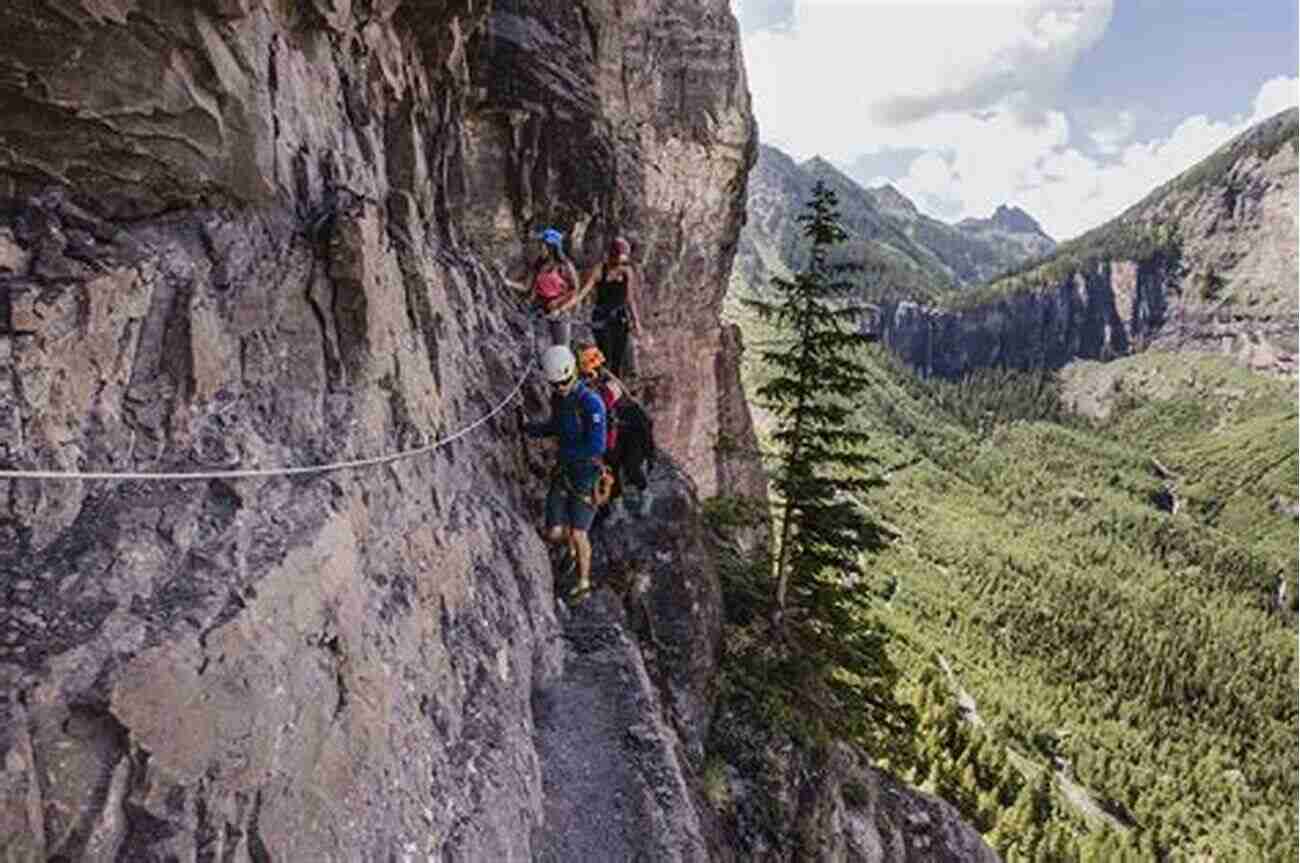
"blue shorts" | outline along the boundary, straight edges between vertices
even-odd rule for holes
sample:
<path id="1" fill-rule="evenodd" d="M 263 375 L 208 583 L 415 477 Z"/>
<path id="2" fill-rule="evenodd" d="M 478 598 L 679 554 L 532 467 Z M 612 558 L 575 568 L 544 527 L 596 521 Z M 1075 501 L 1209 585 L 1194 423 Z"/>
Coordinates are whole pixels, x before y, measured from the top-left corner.
<path id="1" fill-rule="evenodd" d="M 590 529 L 596 513 L 596 508 L 589 502 L 591 491 L 587 491 L 587 500 L 583 500 L 583 495 L 573 492 L 569 483 L 563 477 L 557 477 L 552 480 L 545 503 L 545 524 L 547 529 L 559 526 L 569 527 L 586 532 Z"/>

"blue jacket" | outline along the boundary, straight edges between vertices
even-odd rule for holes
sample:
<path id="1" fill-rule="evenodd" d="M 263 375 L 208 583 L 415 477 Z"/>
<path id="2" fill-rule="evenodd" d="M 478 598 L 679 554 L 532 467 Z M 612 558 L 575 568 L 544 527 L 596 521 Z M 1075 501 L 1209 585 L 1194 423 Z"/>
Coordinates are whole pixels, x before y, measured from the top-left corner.
<path id="1" fill-rule="evenodd" d="M 559 436 L 559 460 L 569 469 L 576 479 L 593 477 L 599 470 L 595 460 L 605 452 L 607 419 L 604 403 L 597 393 L 578 382 L 574 388 L 559 404 L 548 420 L 541 423 L 526 423 L 524 431 L 532 437 Z"/>

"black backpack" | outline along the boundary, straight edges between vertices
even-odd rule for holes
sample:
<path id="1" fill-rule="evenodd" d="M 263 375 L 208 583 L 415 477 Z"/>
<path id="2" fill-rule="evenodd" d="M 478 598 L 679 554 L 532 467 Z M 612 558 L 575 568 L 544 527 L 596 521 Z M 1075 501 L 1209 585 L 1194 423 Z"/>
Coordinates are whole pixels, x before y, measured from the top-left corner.
<path id="1" fill-rule="evenodd" d="M 618 423 L 620 441 L 624 436 L 639 437 L 643 440 L 646 459 L 646 470 L 651 469 L 655 462 L 657 452 L 653 432 L 653 421 L 645 410 L 630 395 L 624 394 L 615 405 L 613 409 L 615 416 L 614 421 Z"/>

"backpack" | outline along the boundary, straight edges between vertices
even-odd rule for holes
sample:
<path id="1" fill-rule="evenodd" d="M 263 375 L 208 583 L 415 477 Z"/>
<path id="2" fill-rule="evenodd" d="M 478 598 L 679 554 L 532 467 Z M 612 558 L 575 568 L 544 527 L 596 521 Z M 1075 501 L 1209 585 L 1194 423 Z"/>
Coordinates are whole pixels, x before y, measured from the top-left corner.
<path id="1" fill-rule="evenodd" d="M 612 422 L 618 426 L 620 436 L 625 441 L 627 437 L 639 435 L 643 436 L 646 467 L 647 471 L 653 467 L 656 457 L 656 448 L 653 431 L 653 421 L 645 410 L 629 394 L 624 394 L 617 403 L 614 410 L 615 415 Z"/>
<path id="2" fill-rule="evenodd" d="M 619 426 L 617 419 L 618 406 L 626 395 L 621 387 L 616 387 L 607 379 L 599 379 L 589 385 L 601 398 L 606 407 L 607 421 L 606 450 L 611 452 L 617 444 Z"/>

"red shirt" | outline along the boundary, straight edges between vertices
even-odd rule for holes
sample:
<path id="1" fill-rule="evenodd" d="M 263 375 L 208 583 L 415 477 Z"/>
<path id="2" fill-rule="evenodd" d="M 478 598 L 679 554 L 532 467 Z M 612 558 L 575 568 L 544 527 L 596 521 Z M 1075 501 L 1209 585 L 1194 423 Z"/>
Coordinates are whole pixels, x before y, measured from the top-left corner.
<path id="1" fill-rule="evenodd" d="M 564 297 L 569 291 L 568 283 L 562 274 L 555 270 L 549 270 L 538 274 L 534 282 L 534 293 L 537 299 L 544 304 L 549 304 Z"/>

